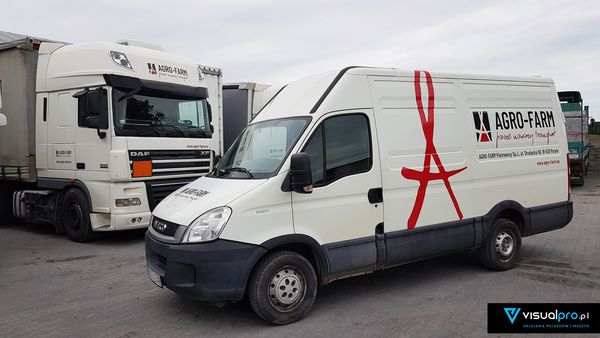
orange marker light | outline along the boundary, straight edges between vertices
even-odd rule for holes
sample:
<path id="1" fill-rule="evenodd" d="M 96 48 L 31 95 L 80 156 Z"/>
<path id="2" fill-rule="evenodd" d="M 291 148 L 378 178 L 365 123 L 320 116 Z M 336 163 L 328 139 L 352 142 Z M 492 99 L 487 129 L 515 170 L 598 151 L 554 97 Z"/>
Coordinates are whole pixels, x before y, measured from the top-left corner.
<path id="1" fill-rule="evenodd" d="M 147 177 L 152 176 L 152 161 L 150 160 L 143 160 L 141 161 L 133 161 L 133 172 L 132 176 L 135 177 Z"/>

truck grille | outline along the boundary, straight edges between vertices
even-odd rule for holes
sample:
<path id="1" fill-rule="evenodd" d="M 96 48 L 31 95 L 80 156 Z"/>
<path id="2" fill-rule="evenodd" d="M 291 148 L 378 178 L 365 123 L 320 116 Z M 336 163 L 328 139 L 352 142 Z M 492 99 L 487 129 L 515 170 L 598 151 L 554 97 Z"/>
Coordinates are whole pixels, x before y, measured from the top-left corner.
<path id="1" fill-rule="evenodd" d="M 212 163 L 212 151 L 208 150 L 129 150 L 129 157 L 131 174 L 133 178 L 133 161 L 152 161 L 152 177 L 145 177 L 140 179 L 147 180 L 156 178 L 179 177 L 197 177 L 207 174 L 210 170 Z"/>

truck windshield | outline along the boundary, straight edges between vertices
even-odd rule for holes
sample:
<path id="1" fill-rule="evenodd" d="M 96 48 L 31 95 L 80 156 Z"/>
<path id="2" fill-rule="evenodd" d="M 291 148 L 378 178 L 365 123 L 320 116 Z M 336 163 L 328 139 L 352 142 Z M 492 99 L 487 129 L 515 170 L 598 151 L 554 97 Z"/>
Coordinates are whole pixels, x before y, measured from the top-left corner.
<path id="1" fill-rule="evenodd" d="M 119 136 L 139 136 L 172 137 L 207 138 L 211 137 L 206 99 L 184 99 L 170 98 L 137 94 L 133 91 L 122 90 L 113 88 L 113 102 L 115 133 Z"/>
<path id="2" fill-rule="evenodd" d="M 275 175 L 282 163 L 308 123 L 311 118 L 287 118 L 260 122 L 249 125 L 241 134 L 225 154 L 213 171 L 209 176 L 223 178 L 240 178 L 244 179 L 261 178 L 267 178 Z"/>

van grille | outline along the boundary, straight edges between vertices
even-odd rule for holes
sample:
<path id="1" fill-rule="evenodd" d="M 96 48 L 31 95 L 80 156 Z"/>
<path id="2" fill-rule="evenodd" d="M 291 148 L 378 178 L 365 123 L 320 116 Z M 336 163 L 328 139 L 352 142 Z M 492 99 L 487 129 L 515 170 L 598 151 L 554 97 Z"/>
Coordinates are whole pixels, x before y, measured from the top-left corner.
<path id="1" fill-rule="evenodd" d="M 151 211 L 165 198 L 173 192 L 185 185 L 191 182 L 196 178 L 193 177 L 191 178 L 178 179 L 164 180 L 153 180 L 145 181 L 149 205 Z"/>

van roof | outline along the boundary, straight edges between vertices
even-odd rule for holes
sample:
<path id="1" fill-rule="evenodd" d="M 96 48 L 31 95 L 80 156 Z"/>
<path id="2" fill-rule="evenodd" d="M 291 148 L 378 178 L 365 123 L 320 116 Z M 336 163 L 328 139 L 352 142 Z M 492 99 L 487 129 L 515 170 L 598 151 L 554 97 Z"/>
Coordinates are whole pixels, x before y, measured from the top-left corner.
<path id="1" fill-rule="evenodd" d="M 360 66 L 350 66 L 337 70 L 313 75 L 290 83 L 270 102 L 260 111 L 255 121 L 293 116 L 310 115 L 316 112 L 332 90 L 348 75 L 394 77 L 401 77 L 414 78 L 414 71 L 391 68 Z M 528 77 L 489 75 L 481 75 L 431 72 L 432 78 L 457 79 L 487 81 L 497 81 L 552 84 L 554 82 L 549 78 L 545 78 L 534 76 Z M 348 97 L 358 103 L 360 98 L 356 97 Z"/>
<path id="2" fill-rule="evenodd" d="M 552 79 L 539 76 L 513 76 L 493 75 L 462 73 L 453 73 L 437 72 L 430 72 L 433 78 L 464 79 L 492 80 L 525 82 L 538 82 L 547 83 L 552 82 Z M 341 72 L 345 72 L 349 74 L 379 76 L 401 76 L 412 77 L 415 70 L 405 70 L 397 68 L 387 68 L 363 66 L 349 66 L 339 71 Z"/>

